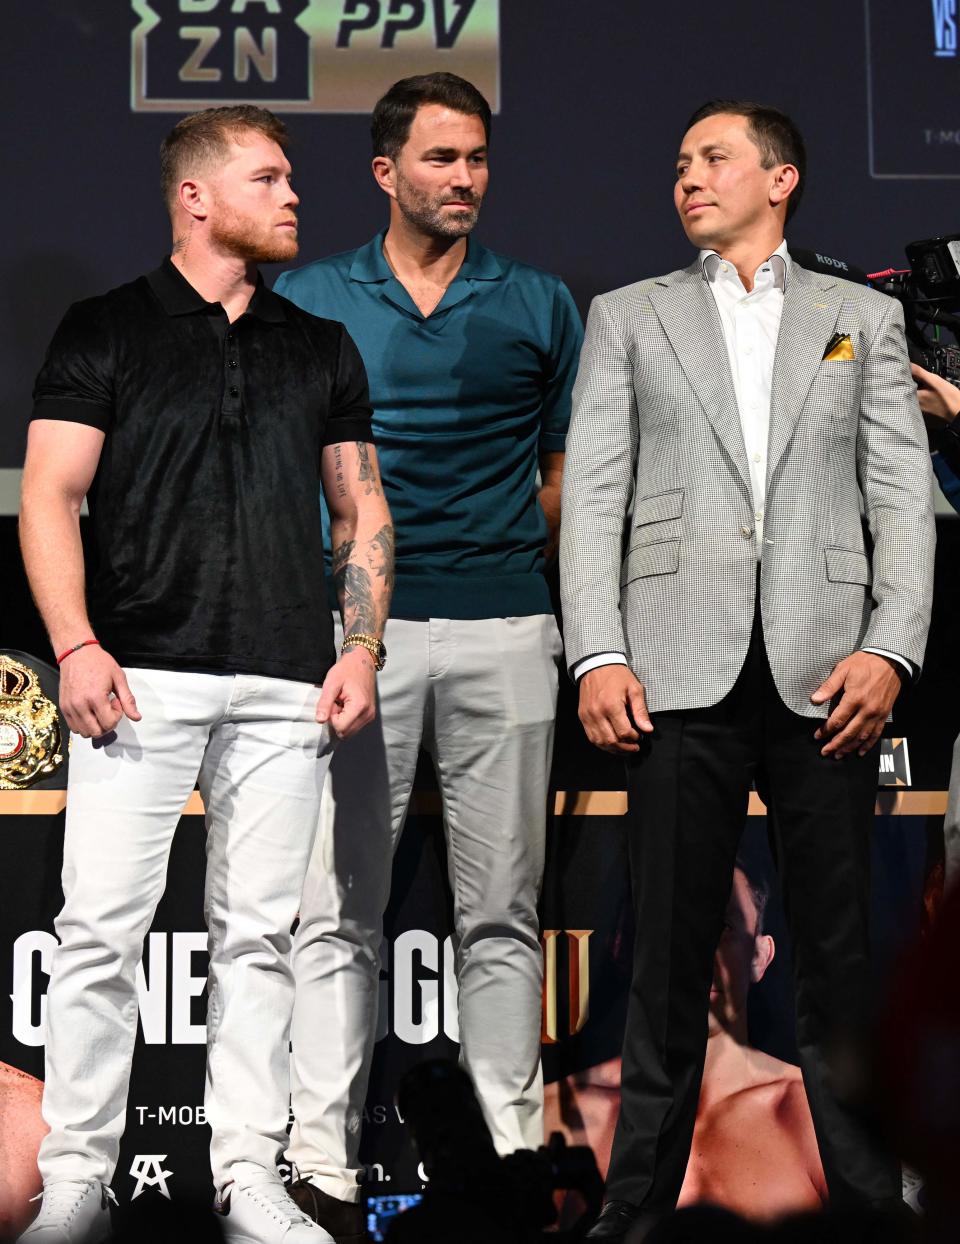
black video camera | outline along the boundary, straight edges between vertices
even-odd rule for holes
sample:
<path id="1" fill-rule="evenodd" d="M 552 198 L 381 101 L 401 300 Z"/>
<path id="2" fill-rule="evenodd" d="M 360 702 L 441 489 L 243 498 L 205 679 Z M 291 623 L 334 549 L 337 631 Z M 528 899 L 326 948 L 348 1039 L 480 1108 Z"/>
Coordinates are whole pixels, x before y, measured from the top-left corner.
<path id="1" fill-rule="evenodd" d="M 389 1244 L 512 1244 L 530 1244 L 548 1239 L 553 1244 L 570 1244 L 581 1239 L 600 1211 L 604 1187 L 592 1151 L 585 1146 L 567 1147 L 559 1132 L 536 1151 L 522 1150 L 502 1158 L 498 1156 L 469 1077 L 455 1063 L 433 1059 L 416 1066 L 402 1078 L 397 1097 L 398 1110 L 411 1130 L 429 1182 L 421 1202 L 392 1218 L 385 1237 Z M 543 1228 L 557 1219 L 553 1196 L 556 1189 L 577 1191 L 586 1209 L 571 1231 L 543 1235 Z"/>
<path id="2" fill-rule="evenodd" d="M 960 387 L 960 316 L 955 312 L 960 311 L 960 233 L 913 242 L 906 246 L 906 255 L 911 267 L 907 270 L 890 269 L 870 275 L 870 283 L 880 291 L 898 299 L 903 306 L 910 359 L 920 366 Z M 952 342 L 940 340 L 944 328 L 954 337 Z"/>

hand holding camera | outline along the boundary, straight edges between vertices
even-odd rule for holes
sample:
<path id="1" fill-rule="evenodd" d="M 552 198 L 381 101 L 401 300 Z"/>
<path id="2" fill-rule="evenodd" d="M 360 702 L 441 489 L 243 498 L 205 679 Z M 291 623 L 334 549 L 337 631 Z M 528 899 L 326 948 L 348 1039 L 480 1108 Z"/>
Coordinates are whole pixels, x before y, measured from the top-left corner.
<path id="1" fill-rule="evenodd" d="M 941 431 L 950 426 L 960 412 L 960 389 L 948 379 L 925 369 L 913 363 L 910 369 L 918 387 L 918 400 L 928 426 L 931 431 Z"/>

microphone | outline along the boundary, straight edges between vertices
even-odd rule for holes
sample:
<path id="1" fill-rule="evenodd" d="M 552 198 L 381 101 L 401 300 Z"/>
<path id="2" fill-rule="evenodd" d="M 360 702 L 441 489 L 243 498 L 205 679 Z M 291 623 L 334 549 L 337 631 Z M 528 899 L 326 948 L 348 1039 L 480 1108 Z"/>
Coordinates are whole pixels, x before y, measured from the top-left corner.
<path id="1" fill-rule="evenodd" d="M 789 251 L 792 260 L 805 269 L 825 275 L 837 276 L 867 286 L 869 282 L 865 270 L 845 260 L 829 256 L 821 252 L 800 248 L 794 248 L 791 244 Z"/>

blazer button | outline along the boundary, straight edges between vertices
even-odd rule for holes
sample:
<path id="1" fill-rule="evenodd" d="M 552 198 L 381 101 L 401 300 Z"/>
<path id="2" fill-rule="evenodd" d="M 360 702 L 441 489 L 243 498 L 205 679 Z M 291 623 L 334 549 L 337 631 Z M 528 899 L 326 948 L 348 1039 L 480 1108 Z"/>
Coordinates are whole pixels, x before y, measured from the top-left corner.
<path id="1" fill-rule="evenodd" d="M 745 525 L 740 528 L 741 535 L 745 538 L 751 537 L 754 533 L 753 529 Z"/>

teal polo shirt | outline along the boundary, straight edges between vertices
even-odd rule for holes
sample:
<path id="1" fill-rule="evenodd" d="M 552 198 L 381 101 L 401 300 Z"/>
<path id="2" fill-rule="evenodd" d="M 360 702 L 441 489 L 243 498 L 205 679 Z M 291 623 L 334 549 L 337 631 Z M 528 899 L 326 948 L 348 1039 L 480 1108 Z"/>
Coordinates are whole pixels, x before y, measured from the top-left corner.
<path id="1" fill-rule="evenodd" d="M 563 451 L 582 336 L 581 320 L 569 291 L 559 278 L 490 251 L 469 237 L 465 261 L 434 312 L 424 318 L 384 260 L 382 233 L 362 248 L 327 258 L 280 276 L 274 289 L 311 314 L 342 322 L 357 345 L 366 366 L 373 409 L 373 428 L 384 485 L 396 528 L 396 582 L 390 616 L 409 619 L 506 617 L 549 612 L 552 607 L 542 571 L 547 525 L 535 494 L 539 452 Z"/>

